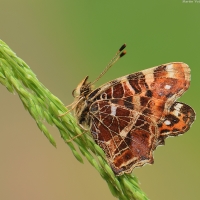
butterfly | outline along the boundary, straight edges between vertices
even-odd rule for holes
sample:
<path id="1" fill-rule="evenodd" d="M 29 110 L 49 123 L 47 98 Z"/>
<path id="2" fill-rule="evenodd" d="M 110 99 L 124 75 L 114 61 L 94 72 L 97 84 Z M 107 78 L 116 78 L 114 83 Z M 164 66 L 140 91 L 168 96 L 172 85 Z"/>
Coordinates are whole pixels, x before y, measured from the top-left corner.
<path id="1" fill-rule="evenodd" d="M 188 65 L 182 62 L 173 62 L 161 65 L 118 78 L 107 83 L 92 91 L 93 84 L 102 77 L 109 68 L 119 59 L 127 53 L 123 49 L 127 46 L 124 44 L 118 51 L 114 58 L 113 58 L 104 71 L 93 83 L 88 82 L 88 76 L 84 78 L 73 92 L 75 99 L 72 107 L 78 122 L 81 127 L 89 129 L 94 140 L 105 152 L 106 158 L 114 173 L 119 176 L 125 173 L 131 173 L 134 168 L 142 166 L 147 163 L 152 164 L 154 161 L 153 156 L 153 152 L 158 145 L 164 145 L 165 139 L 169 136 L 175 136 L 187 132 L 195 119 L 195 112 L 191 107 L 183 103 L 175 101 L 189 88 L 190 82 L 190 69 Z"/>

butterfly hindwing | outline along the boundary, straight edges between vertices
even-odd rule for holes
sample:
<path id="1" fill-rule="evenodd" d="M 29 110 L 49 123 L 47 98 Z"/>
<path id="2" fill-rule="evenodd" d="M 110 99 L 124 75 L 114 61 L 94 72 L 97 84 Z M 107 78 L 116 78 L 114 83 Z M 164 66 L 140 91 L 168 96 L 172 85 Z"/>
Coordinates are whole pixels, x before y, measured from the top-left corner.
<path id="1" fill-rule="evenodd" d="M 152 122 L 150 118 L 134 110 L 129 109 L 123 106 L 117 104 L 113 104 L 110 100 L 98 100 L 92 104 L 90 110 L 92 122 L 91 132 L 97 144 L 104 149 L 107 159 L 111 166 L 114 172 L 119 175 L 120 173 L 125 172 L 130 173 L 134 167 L 140 166 L 146 163 L 152 163 L 153 161 L 152 152 L 153 154 L 154 145 L 156 137 L 156 124 Z"/>

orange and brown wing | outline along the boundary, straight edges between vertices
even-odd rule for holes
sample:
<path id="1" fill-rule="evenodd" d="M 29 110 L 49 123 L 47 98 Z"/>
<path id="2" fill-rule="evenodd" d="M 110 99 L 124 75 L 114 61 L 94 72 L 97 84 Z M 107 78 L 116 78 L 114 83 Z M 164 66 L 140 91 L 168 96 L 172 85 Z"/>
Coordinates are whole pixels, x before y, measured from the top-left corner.
<path id="1" fill-rule="evenodd" d="M 163 117 L 162 121 L 160 121 L 158 125 L 159 133 L 160 133 L 158 139 L 158 145 L 160 144 L 164 144 L 164 139 L 169 136 L 176 136 L 180 134 L 182 134 L 189 130 L 192 123 L 194 122 L 195 118 L 195 113 L 193 109 L 189 106 L 183 103 L 179 102 L 175 102 L 171 107 L 169 113 L 168 113 Z"/>
<path id="2" fill-rule="evenodd" d="M 164 140 L 168 135 L 173 136 L 180 134 L 188 130 L 195 117 L 193 110 L 190 107 L 180 103 L 177 105 L 182 105 L 182 109 L 178 112 L 175 100 L 178 98 L 188 89 L 190 82 L 190 70 L 187 64 L 178 62 L 176 63 L 170 63 L 166 64 L 122 77 L 108 83 L 90 93 L 88 97 L 88 102 L 91 102 L 89 110 L 89 114 L 91 119 L 91 131 L 96 143 L 102 147 L 106 154 L 108 160 L 114 172 L 118 175 L 125 173 L 130 173 L 134 167 L 142 166 L 144 163 L 153 163 L 153 150 L 159 145 L 164 143 Z M 169 126 L 169 120 L 171 124 L 173 121 L 169 116 L 174 116 L 179 112 L 179 123 L 174 124 L 174 127 Z M 179 126 L 179 130 L 175 128 Z M 168 126 L 166 130 L 165 125 Z"/>
<path id="3" fill-rule="evenodd" d="M 164 114 L 164 112 L 167 112 L 175 101 L 177 99 L 187 90 L 190 84 L 190 70 L 187 64 L 178 62 L 171 63 L 165 64 L 135 73 L 119 78 L 104 85 L 90 93 L 88 97 L 88 101 L 94 102 L 97 100 L 110 100 L 114 103 L 119 104 L 128 108 L 136 110 L 152 117 L 153 120 L 158 121 Z"/>
<path id="4" fill-rule="evenodd" d="M 146 163 L 153 163 L 153 157 L 152 155 L 156 138 L 156 129 L 157 125 L 152 122 L 150 118 L 141 114 L 136 111 L 128 109 L 125 107 L 112 103 L 108 100 L 99 100 L 92 104 L 90 111 L 92 123 L 91 126 L 91 132 L 93 137 L 96 142 L 104 151 L 106 155 L 107 159 L 115 174 L 120 175 L 124 173 L 130 173 L 133 168 L 144 165 Z"/>

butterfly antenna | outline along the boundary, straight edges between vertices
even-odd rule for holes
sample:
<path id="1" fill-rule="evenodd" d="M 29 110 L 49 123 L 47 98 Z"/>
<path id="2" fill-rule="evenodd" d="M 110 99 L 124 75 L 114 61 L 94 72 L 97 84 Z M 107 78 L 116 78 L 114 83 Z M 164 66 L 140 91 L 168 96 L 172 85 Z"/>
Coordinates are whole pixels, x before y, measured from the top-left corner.
<path id="1" fill-rule="evenodd" d="M 109 69 L 110 68 L 122 57 L 126 54 L 126 51 L 124 50 L 126 46 L 126 44 L 123 44 L 119 49 L 115 55 L 108 64 L 104 70 L 95 81 L 90 84 L 92 85 L 100 79 Z"/>

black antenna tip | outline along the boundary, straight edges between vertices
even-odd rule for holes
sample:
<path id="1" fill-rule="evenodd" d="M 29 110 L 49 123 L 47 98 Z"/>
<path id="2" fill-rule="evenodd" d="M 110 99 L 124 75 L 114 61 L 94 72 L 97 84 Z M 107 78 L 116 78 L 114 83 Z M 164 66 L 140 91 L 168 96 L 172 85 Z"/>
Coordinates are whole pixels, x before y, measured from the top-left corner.
<path id="1" fill-rule="evenodd" d="M 123 44 L 120 48 L 119 51 L 121 52 L 124 48 L 125 50 L 126 44 Z"/>
<path id="2" fill-rule="evenodd" d="M 126 51 L 124 51 L 120 54 L 120 58 L 124 56 L 126 53 Z"/>

